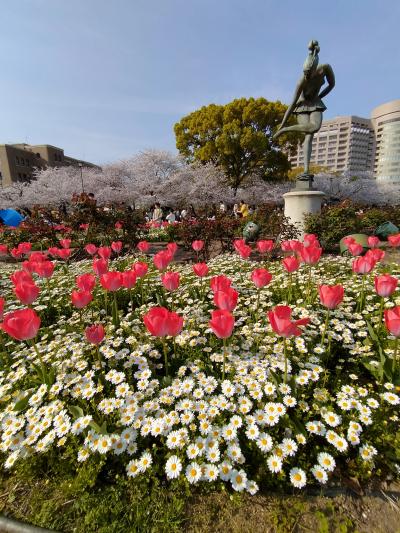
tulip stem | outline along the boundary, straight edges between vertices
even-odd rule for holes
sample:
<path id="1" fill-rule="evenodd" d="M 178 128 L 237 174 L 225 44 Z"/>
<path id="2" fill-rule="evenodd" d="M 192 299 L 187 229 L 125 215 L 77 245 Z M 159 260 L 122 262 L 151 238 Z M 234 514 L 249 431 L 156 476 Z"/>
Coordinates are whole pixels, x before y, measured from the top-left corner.
<path id="1" fill-rule="evenodd" d="M 119 319 L 118 308 L 116 291 L 114 291 L 114 298 L 113 321 L 115 327 L 119 327 Z"/>
<path id="2" fill-rule="evenodd" d="M 164 357 L 165 373 L 166 377 L 168 377 L 168 363 L 167 350 L 167 346 L 165 337 L 162 338 L 163 348 Z"/>
<path id="3" fill-rule="evenodd" d="M 260 312 L 259 314 L 260 299 L 260 295 L 261 289 L 259 288 L 257 293 L 257 297 L 256 312 L 256 317 L 257 321 L 259 317 Z"/>
<path id="4" fill-rule="evenodd" d="M 227 344 L 227 340 L 225 337 L 223 340 L 223 366 L 222 379 L 224 382 L 225 378 L 226 364 Z"/>
<path id="5" fill-rule="evenodd" d="M 42 366 L 45 367 L 43 360 L 39 351 L 34 340 L 32 340 L 32 346 Z"/>
<path id="6" fill-rule="evenodd" d="M 283 338 L 284 356 L 284 382 L 286 385 L 287 381 L 288 364 L 287 359 L 287 338 L 285 337 Z"/>
<path id="7" fill-rule="evenodd" d="M 359 304 L 359 311 L 360 313 L 363 307 L 364 294 L 365 286 L 365 275 L 363 275 L 362 278 L 362 284 L 360 293 Z"/>
<path id="8" fill-rule="evenodd" d="M 308 284 L 307 290 L 306 303 L 310 303 L 309 301 L 311 289 L 311 284 L 312 268 L 310 263 L 309 267 Z"/>
<path id="9" fill-rule="evenodd" d="M 394 375 L 396 367 L 396 363 L 398 348 L 398 337 L 396 337 L 395 340 L 394 350 L 392 366 L 392 375 L 394 378 Z"/>
<path id="10" fill-rule="evenodd" d="M 380 304 L 379 320 L 378 323 L 378 333 L 382 328 L 382 323 L 384 307 L 384 299 L 382 296 Z"/>
<path id="11" fill-rule="evenodd" d="M 321 344 L 323 347 L 325 338 L 327 332 L 329 320 L 330 310 L 331 309 L 327 308 L 326 318 L 325 321 L 324 328 L 321 340 Z"/>

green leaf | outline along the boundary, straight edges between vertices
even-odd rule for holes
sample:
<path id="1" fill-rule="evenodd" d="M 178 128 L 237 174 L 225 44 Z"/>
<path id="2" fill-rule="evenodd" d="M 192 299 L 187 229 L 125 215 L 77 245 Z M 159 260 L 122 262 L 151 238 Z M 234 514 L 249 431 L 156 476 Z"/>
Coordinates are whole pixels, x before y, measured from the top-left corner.
<path id="1" fill-rule="evenodd" d="M 33 394 L 29 394 L 15 403 L 13 410 L 16 411 L 20 412 L 24 410 L 25 410 L 28 405 L 29 400 L 32 395 Z"/>
<path id="2" fill-rule="evenodd" d="M 82 408 L 76 405 L 70 405 L 69 404 L 68 409 L 74 418 L 75 419 L 82 417 L 84 414 Z"/>

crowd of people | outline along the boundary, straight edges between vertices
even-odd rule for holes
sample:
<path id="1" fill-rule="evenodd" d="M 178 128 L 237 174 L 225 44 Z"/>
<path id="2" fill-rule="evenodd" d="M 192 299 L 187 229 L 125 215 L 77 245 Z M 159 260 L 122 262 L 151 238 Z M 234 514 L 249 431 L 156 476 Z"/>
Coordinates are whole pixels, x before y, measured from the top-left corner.
<path id="1" fill-rule="evenodd" d="M 180 222 L 189 219 L 197 218 L 196 210 L 191 203 L 188 209 L 184 208 L 180 210 L 168 207 L 163 208 L 159 202 L 157 202 L 146 212 L 145 217 L 147 222 L 161 223 L 165 221 L 169 223 Z M 234 218 L 246 218 L 255 212 L 255 207 L 250 206 L 242 200 L 240 202 L 233 205 L 228 205 L 223 202 L 218 205 L 211 206 L 207 211 L 207 217 L 210 219 L 214 219 L 222 215 L 230 216 Z"/>

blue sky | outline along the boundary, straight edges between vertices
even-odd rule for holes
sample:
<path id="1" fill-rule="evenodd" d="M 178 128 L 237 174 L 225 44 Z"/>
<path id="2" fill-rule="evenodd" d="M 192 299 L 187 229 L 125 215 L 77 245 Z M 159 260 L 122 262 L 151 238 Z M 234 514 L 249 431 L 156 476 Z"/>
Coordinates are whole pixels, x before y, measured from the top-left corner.
<path id="1" fill-rule="evenodd" d="M 270 0 L 5 0 L 1 3 L 0 62 L 0 143 L 14 142 L 47 143 L 62 147 L 67 155 L 101 163 L 127 157 L 147 148 L 175 150 L 174 123 L 187 113 L 209 103 L 226 103 L 237 97 L 263 97 L 289 103 L 307 53 L 307 42 L 313 38 L 321 42 L 320 62 L 331 63 L 336 75 L 337 85 L 325 101 L 328 108 L 324 117 L 352 114 L 368 117 L 375 106 L 400 97 L 399 40 L 400 1 L 396 0 L 324 0 L 320 1 Z"/>

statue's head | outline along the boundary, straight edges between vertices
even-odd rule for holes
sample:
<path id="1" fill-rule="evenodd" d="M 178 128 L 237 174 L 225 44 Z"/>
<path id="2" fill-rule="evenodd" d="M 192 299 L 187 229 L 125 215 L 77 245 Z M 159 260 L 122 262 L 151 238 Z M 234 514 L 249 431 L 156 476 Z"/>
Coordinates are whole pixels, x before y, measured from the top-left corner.
<path id="1" fill-rule="evenodd" d="M 310 77 L 316 69 L 318 65 L 319 60 L 318 53 L 320 49 L 318 41 L 312 39 L 308 45 L 309 53 L 304 63 L 303 68 L 303 72 L 306 79 Z"/>

